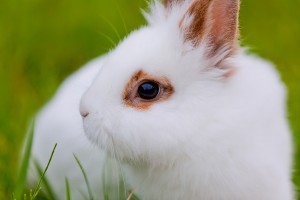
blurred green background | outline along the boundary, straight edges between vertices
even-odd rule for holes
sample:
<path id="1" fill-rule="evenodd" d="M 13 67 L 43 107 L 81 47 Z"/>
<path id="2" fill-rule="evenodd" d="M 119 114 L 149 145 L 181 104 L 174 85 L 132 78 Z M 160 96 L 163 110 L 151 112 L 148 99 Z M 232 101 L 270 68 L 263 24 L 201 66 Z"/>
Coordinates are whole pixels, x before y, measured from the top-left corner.
<path id="1" fill-rule="evenodd" d="M 147 3 L 143 0 L 90 0 L 0 0 L 0 199 L 10 199 L 17 176 L 18 153 L 22 145 L 23 138 L 30 120 L 38 110 L 54 93 L 61 81 L 69 74 L 91 59 L 106 52 L 114 46 L 112 41 L 117 42 L 129 32 L 146 23 L 139 12 L 139 8 L 146 8 Z M 240 24 L 242 38 L 242 44 L 249 46 L 252 51 L 274 62 L 277 66 L 289 90 L 289 117 L 294 134 L 295 144 L 300 144 L 300 35 L 300 0 L 242 0 Z M 295 153 L 296 163 L 294 179 L 298 189 L 300 185 L 300 153 L 299 148 Z"/>

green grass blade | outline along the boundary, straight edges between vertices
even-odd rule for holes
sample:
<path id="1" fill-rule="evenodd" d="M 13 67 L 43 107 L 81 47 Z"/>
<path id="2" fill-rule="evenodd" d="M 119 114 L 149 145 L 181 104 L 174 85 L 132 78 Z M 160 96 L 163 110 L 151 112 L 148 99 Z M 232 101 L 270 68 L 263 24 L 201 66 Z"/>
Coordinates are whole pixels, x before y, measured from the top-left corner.
<path id="1" fill-rule="evenodd" d="M 104 200 L 110 200 L 109 195 L 108 193 L 104 193 Z"/>
<path id="2" fill-rule="evenodd" d="M 45 169 L 42 174 L 36 187 L 34 191 L 33 192 L 31 200 L 34 200 L 40 191 L 41 189 L 41 184 L 49 167 L 52 160 L 53 156 L 55 152 L 56 146 L 57 148 L 57 143 L 56 143 L 52 151 L 49 159 Z"/>
<path id="3" fill-rule="evenodd" d="M 66 192 L 66 198 L 67 200 L 71 200 L 71 198 L 70 187 L 69 182 L 67 178 L 65 178 Z"/>
<path id="4" fill-rule="evenodd" d="M 74 153 L 73 155 L 78 165 L 79 166 L 84 177 L 85 182 L 87 187 L 89 198 L 91 200 L 93 200 L 94 199 L 92 194 L 88 179 L 85 171 L 79 159 L 78 158 Z"/>
<path id="5" fill-rule="evenodd" d="M 37 162 L 39 161 L 35 161 L 35 166 L 37 170 L 37 171 L 41 178 L 43 176 L 43 178 L 42 179 L 42 183 L 45 188 L 46 193 L 49 200 L 53 200 L 57 199 L 54 192 L 53 191 L 49 182 L 46 176 L 44 176 L 43 175 L 43 171 L 41 165 Z"/>
<path id="6" fill-rule="evenodd" d="M 32 146 L 33 139 L 34 133 L 34 124 L 33 119 L 31 122 L 28 130 L 26 136 L 25 144 L 24 153 L 21 160 L 21 163 L 19 171 L 18 178 L 14 193 L 14 197 L 15 199 L 19 199 L 22 198 L 26 180 L 28 168 L 29 168 L 29 164 Z"/>
<path id="7" fill-rule="evenodd" d="M 109 194 L 108 189 L 106 183 L 107 182 L 106 177 L 107 160 L 107 159 L 106 157 L 104 164 L 104 166 L 102 172 L 102 182 L 103 196 L 104 200 L 109 200 L 110 198 L 109 199 Z"/>

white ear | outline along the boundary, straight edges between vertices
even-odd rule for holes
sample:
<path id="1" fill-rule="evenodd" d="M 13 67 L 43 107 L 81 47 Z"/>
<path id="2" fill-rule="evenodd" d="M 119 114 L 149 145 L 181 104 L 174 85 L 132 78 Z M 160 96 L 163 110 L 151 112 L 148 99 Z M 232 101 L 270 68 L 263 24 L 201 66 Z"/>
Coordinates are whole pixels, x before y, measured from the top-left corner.
<path id="1" fill-rule="evenodd" d="M 238 38 L 239 34 L 238 27 L 239 5 L 239 0 L 192 0 L 187 11 L 179 23 L 179 25 L 183 32 L 185 41 L 192 43 L 194 47 L 197 47 L 201 42 L 205 42 L 209 47 L 207 54 L 209 56 L 213 56 L 221 52 L 218 52 L 226 48 L 229 55 L 234 54 L 234 53 L 238 47 Z M 188 0 L 165 0 L 164 4 L 167 9 L 172 9 L 173 6 L 178 4 L 187 3 Z"/>

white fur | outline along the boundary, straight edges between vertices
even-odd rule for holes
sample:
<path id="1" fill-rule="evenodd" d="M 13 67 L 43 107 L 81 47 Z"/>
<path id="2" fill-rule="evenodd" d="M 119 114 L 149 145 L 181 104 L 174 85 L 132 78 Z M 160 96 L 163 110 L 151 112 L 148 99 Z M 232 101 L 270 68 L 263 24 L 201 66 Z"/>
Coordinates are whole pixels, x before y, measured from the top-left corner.
<path id="1" fill-rule="evenodd" d="M 159 3 L 153 3 L 151 14 L 147 14 L 149 25 L 132 33 L 113 51 L 104 58 L 97 60 L 85 67 L 67 80 L 54 98 L 40 114 L 37 121 L 33 156 L 45 164 L 54 142 L 58 142 L 59 147 L 48 174 L 56 192 L 63 198 L 64 194 L 64 176 L 68 177 L 74 187 L 74 199 L 80 199 L 77 189 L 85 188 L 81 174 L 72 157 L 72 153 L 77 154 L 87 169 L 95 194 L 101 199 L 101 172 L 104 154 L 98 149 L 93 149 L 85 138 L 78 109 L 80 98 L 84 92 L 80 108 L 82 112 L 89 112 L 83 123 L 85 132 L 89 140 L 111 155 L 122 161 L 127 183 L 142 200 L 156 199 L 169 200 L 183 199 L 222 200 L 294 200 L 291 180 L 292 154 L 290 133 L 286 117 L 286 108 L 285 89 L 273 66 L 269 63 L 251 55 L 247 55 L 242 51 L 226 60 L 228 67 L 235 67 L 235 72 L 231 77 L 223 78 L 224 70 L 213 66 L 225 55 L 221 53 L 210 59 L 205 57 L 206 45 L 202 44 L 196 49 L 190 44 L 183 41 L 183 35 L 177 24 L 186 9 L 187 3 L 173 9 L 167 17 L 164 7 Z M 168 101 L 159 102 L 146 111 L 138 110 L 124 105 L 122 97 L 126 84 L 134 73 L 140 69 L 150 74 L 167 77 L 174 87 L 175 92 Z M 98 76 L 94 76 L 99 69 Z"/>

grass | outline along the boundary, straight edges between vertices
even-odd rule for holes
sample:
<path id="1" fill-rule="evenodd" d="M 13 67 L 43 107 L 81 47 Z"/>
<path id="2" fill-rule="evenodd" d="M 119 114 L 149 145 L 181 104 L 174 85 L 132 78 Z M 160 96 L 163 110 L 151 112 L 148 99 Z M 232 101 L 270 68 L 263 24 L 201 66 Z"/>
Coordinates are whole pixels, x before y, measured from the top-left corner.
<path id="1" fill-rule="evenodd" d="M 45 177 L 45 175 L 50 165 L 57 146 L 57 145 L 56 143 L 52 151 L 48 162 L 44 171 L 39 170 L 42 168 L 39 168 L 38 172 L 39 171 L 41 175 L 40 174 L 40 179 L 37 184 L 37 185 L 33 191 L 32 195 L 30 195 L 30 200 L 34 200 L 40 192 L 42 188 L 41 189 L 41 185 Z"/>
<path id="2" fill-rule="evenodd" d="M 40 179 L 37 184 L 36 189 L 34 190 L 36 195 L 35 198 L 39 194 L 42 189 L 41 184 L 43 184 L 43 188 L 44 188 L 42 192 L 46 194 L 49 200 L 53 200 L 58 199 L 53 191 L 52 187 L 49 182 L 46 176 L 46 173 L 48 169 L 51 164 L 52 159 L 54 155 L 55 150 L 57 146 L 57 144 L 56 143 L 53 149 L 50 157 L 45 169 L 43 170 L 41 166 L 36 160 L 35 165 L 35 166 L 37 170 L 38 174 L 40 174 Z M 38 187 L 38 192 L 37 190 Z"/>
<path id="3" fill-rule="evenodd" d="M 142 25 L 144 21 L 139 11 L 140 7 L 145 8 L 146 4 L 144 0 L 119 0 L 106 1 L 102 0 L 47 0 L 0 0 L 0 7 L 0 150 L 0 199 L 10 199 L 17 183 L 17 174 L 19 154 L 30 118 L 54 93 L 58 86 L 65 77 L 89 60 L 108 51 L 123 37 L 130 31 Z M 272 61 L 276 64 L 289 91 L 288 107 L 290 123 L 294 134 L 295 146 L 300 145 L 300 45 L 300 13 L 298 9 L 300 5 L 300 0 L 243 0 L 241 10 L 241 25 L 242 43 L 251 47 L 252 51 Z M 295 151 L 295 171 L 294 180 L 298 189 L 300 185 L 300 151 L 298 147 Z"/>
<path id="4" fill-rule="evenodd" d="M 71 200 L 71 198 L 70 187 L 69 182 L 67 178 L 65 178 L 66 190 L 66 200 Z"/>
<path id="5" fill-rule="evenodd" d="M 31 150 L 34 133 L 33 132 L 33 123 L 32 123 L 29 129 L 27 136 L 28 137 L 26 141 L 25 146 L 24 154 L 21 161 L 21 166 L 19 170 L 18 181 L 16 185 L 15 191 L 12 195 L 12 199 L 15 200 L 22 199 L 27 200 L 27 193 L 22 194 L 25 190 L 25 184 L 26 180 L 27 172 L 29 168 Z M 44 170 L 42 170 L 40 166 L 36 163 L 37 170 L 40 174 L 40 178 L 34 190 L 29 190 L 29 200 L 34 200 L 39 197 L 38 196 L 42 189 L 41 185 L 42 185 L 43 182 L 44 184 L 47 189 L 49 198 L 51 199 L 55 199 L 52 192 L 48 192 L 51 191 L 51 187 L 48 183 L 45 176 L 48 169 L 51 163 L 52 159 L 54 155 L 57 144 L 55 144 L 52 151 L 48 162 Z"/>
<path id="6" fill-rule="evenodd" d="M 26 135 L 27 136 L 25 144 L 23 157 L 22 161 L 20 165 L 18 176 L 18 180 L 16 184 L 15 190 L 13 194 L 15 198 L 16 197 L 18 199 L 21 197 L 24 190 L 24 186 L 26 181 L 27 172 L 29 167 L 29 163 L 32 146 L 33 139 L 34 135 L 33 129 L 34 125 L 32 122 L 31 124 Z"/>
<path id="7" fill-rule="evenodd" d="M 79 166 L 84 177 L 85 182 L 87 187 L 88 195 L 90 200 L 93 200 L 94 198 L 92 194 L 89 182 L 85 171 L 80 161 L 76 155 L 74 153 L 74 157 L 78 165 Z"/>

